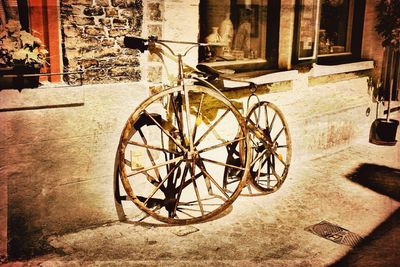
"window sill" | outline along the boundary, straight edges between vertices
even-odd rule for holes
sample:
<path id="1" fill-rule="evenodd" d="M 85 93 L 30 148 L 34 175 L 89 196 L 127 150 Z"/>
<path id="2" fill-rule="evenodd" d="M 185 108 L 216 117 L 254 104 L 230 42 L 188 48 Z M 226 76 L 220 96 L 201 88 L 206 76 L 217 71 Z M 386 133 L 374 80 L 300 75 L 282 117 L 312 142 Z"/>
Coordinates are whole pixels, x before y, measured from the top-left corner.
<path id="1" fill-rule="evenodd" d="M 336 74 L 359 71 L 373 69 L 374 67 L 374 62 L 372 61 L 362 61 L 360 62 L 350 63 L 335 65 L 319 65 L 314 63 L 312 68 L 310 72 L 310 77 L 317 77 L 335 74 Z"/>
<path id="2" fill-rule="evenodd" d="M 22 89 L 20 93 L 17 89 L 4 89 L 0 91 L 0 112 L 24 110 L 29 110 L 61 107 L 76 106 L 80 106 L 84 104 L 84 91 L 82 87 L 75 87 L 67 86 L 58 88 L 52 84 L 51 87 L 28 89 Z"/>
<path id="3" fill-rule="evenodd" d="M 334 53 L 320 54 L 317 56 L 318 58 L 331 57 L 349 56 L 353 55 L 352 54 L 351 52 L 340 52 L 338 53 Z"/>
<path id="4" fill-rule="evenodd" d="M 216 68 L 224 67 L 228 67 L 230 66 L 235 67 L 244 65 L 255 64 L 266 64 L 267 61 L 264 59 L 241 59 L 243 60 L 224 61 L 209 62 L 203 63 L 202 64 L 208 65 L 208 66 Z"/>
<path id="5" fill-rule="evenodd" d="M 227 69 L 228 70 L 233 70 L 238 73 L 243 72 L 247 72 L 253 70 L 257 70 L 264 69 L 268 67 L 268 63 L 266 59 L 263 59 L 260 58 L 256 59 L 247 59 L 228 61 L 203 62 L 202 64 L 206 65 L 219 70 Z"/>
<path id="6" fill-rule="evenodd" d="M 279 82 L 293 81 L 293 80 L 297 79 L 298 75 L 298 71 L 296 70 L 291 70 L 287 71 L 280 71 L 266 74 L 251 78 L 246 79 L 245 77 L 241 77 L 243 78 L 250 82 L 252 82 L 256 84 L 257 85 L 261 85 Z M 246 82 L 237 82 L 226 80 L 224 80 L 224 87 L 227 89 L 241 88 L 250 85 Z"/>

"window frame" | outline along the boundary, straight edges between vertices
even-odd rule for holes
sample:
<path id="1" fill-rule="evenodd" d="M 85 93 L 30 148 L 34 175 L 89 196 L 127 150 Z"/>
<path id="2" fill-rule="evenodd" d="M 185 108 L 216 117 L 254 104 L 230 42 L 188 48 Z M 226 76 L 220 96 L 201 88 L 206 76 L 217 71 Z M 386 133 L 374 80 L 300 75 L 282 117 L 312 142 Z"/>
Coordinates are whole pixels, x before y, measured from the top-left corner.
<path id="1" fill-rule="evenodd" d="M 298 56 L 299 52 L 300 30 L 303 0 L 296 0 L 295 18 L 294 27 L 295 25 L 293 44 L 292 62 L 296 65 L 301 65 L 315 63 L 327 65 L 342 64 L 361 60 L 361 54 L 362 38 L 364 21 L 366 0 L 350 0 L 350 5 L 348 23 L 348 27 L 352 27 L 348 31 L 347 35 L 348 40 L 349 51 L 340 53 L 324 54 L 318 55 L 319 37 L 319 33 L 321 17 L 322 0 L 314 0 L 317 4 L 318 16 L 316 17 L 315 43 L 314 49 L 312 57 L 302 58 Z"/>
<path id="2" fill-rule="evenodd" d="M 217 69 L 223 69 L 227 68 L 233 70 L 237 73 L 259 70 L 277 68 L 279 54 L 279 40 L 280 22 L 281 0 L 273 0 L 275 1 L 267 0 L 267 16 L 266 20 L 267 28 L 265 48 L 265 58 L 251 59 L 247 59 L 234 62 L 228 61 L 208 62 L 204 62 L 199 49 L 198 60 L 199 63 L 211 66 Z M 200 1 L 199 8 L 199 16 L 200 28 L 199 41 L 203 40 L 207 34 L 204 28 L 201 27 L 202 16 L 202 12 L 205 12 L 205 1 Z"/>

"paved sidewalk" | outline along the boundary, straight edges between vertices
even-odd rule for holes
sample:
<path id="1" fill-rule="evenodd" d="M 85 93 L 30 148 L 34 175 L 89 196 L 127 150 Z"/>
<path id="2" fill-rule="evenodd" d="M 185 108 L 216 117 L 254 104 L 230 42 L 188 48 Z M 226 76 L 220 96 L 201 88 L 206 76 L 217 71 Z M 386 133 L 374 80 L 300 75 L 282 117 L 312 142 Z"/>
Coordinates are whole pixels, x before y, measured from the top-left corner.
<path id="1" fill-rule="evenodd" d="M 328 156 L 304 162 L 293 162 L 287 181 L 280 190 L 271 195 L 254 197 L 239 197 L 234 203 L 232 208 L 221 217 L 209 222 L 188 226 L 166 226 L 149 219 L 142 223 L 126 223 L 118 222 L 61 236 L 51 236 L 49 242 L 56 252 L 20 264 L 27 264 L 49 266 L 78 266 L 82 265 L 109 266 L 263 266 L 324 266 L 336 263 L 364 266 L 394 266 L 400 259 L 400 218 L 400 143 L 393 147 L 377 146 L 363 142 L 354 144 L 349 148 Z M 363 237 L 363 241 L 353 249 L 349 246 L 337 244 L 306 231 L 303 229 L 324 220 L 339 225 Z M 176 231 L 190 231 L 199 230 L 184 236 L 175 235 Z"/>

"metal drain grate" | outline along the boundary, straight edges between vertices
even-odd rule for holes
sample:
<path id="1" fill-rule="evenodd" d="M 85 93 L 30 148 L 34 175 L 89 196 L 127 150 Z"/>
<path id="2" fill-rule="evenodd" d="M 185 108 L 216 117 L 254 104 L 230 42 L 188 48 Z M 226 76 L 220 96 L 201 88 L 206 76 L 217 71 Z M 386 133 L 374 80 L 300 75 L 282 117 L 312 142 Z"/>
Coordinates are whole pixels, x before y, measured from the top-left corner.
<path id="1" fill-rule="evenodd" d="M 337 225 L 330 223 L 326 221 L 322 221 L 319 223 L 305 228 L 305 230 L 324 238 L 332 241 L 336 243 L 350 246 L 354 246 L 362 240 L 362 237 L 357 234 L 352 232 Z"/>

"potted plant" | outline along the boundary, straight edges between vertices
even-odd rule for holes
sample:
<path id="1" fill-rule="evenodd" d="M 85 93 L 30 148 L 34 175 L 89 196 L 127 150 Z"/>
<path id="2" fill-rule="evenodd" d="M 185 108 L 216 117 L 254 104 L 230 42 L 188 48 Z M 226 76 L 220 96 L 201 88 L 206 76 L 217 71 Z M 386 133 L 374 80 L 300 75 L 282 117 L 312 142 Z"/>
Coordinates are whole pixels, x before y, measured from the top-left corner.
<path id="1" fill-rule="evenodd" d="M 395 77 L 395 60 L 399 61 L 400 39 L 400 1 L 390 0 L 381 0 L 377 6 L 377 10 L 378 14 L 377 19 L 377 23 L 375 28 L 382 38 L 382 45 L 385 49 L 385 53 L 382 71 L 384 83 L 378 83 L 377 87 L 378 91 L 376 95 L 377 103 L 377 108 L 380 101 L 385 101 L 385 88 L 389 91 L 387 102 L 388 102 L 386 118 L 378 118 L 378 109 L 377 112 L 377 117 L 371 126 L 370 135 L 370 142 L 379 145 L 396 145 L 396 135 L 399 122 L 398 120 L 390 119 L 391 107 L 393 88 L 397 84 L 400 77 Z"/>
<path id="2" fill-rule="evenodd" d="M 14 20 L 9 20 L 10 21 L 0 29 L 0 88 L 16 88 L 37 87 L 39 83 L 39 76 L 23 76 L 29 74 L 39 74 L 42 66 L 46 64 L 46 56 L 48 52 L 44 47 L 40 39 L 21 29 L 20 21 Z"/>

